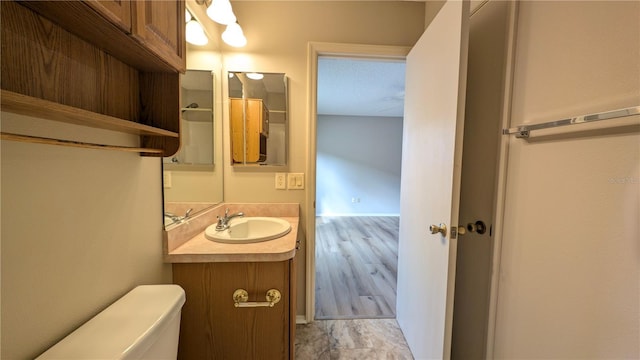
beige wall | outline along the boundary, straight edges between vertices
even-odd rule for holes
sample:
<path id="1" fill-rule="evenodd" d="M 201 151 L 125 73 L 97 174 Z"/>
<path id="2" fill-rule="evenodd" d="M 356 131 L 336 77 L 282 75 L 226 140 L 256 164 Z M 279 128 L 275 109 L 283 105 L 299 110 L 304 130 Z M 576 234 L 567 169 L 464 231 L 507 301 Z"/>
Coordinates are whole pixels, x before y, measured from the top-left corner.
<path id="1" fill-rule="evenodd" d="M 144 158 L 134 153 L 76 148 L 2 141 L 0 146 L 1 156 L 1 274 L 2 278 L 1 297 L 1 359 L 22 359 L 33 358 L 138 284 L 169 283 L 171 279 L 170 267 L 162 262 L 160 158 Z M 137 145 L 137 140 L 128 135 L 35 119 L 2 112 L 2 131 L 28 133 L 39 136 L 69 138 L 69 134 L 81 141 L 105 141 L 121 145 Z"/>
<path id="2" fill-rule="evenodd" d="M 496 325 L 495 358 L 640 358 L 639 243 L 640 137 L 636 128 L 622 128 L 551 136 L 563 131 L 540 132 L 529 142 L 513 137 L 509 138 L 506 193 Z M 533 2 L 521 2 L 517 37 L 511 126 L 547 121 L 583 114 L 640 105 L 640 33 L 638 29 L 640 2 Z M 627 120 L 615 120 L 606 124 L 625 124 Z M 581 129 L 592 129 L 588 124 Z"/>
<path id="3" fill-rule="evenodd" d="M 228 47 L 222 49 L 225 70 L 246 71 L 282 72 L 288 75 L 289 107 L 289 172 L 305 172 L 308 157 L 307 72 L 307 46 L 309 41 L 386 45 L 412 46 L 422 33 L 424 24 L 425 4 L 420 2 L 286 2 L 239 1 L 233 3 L 234 10 L 248 40 L 248 45 L 238 51 Z M 303 224 L 310 214 L 306 214 L 306 190 L 274 190 L 274 172 L 248 172 L 229 167 L 229 146 L 225 144 L 224 198 L 225 202 L 295 202 L 301 205 L 301 220 Z M 305 263 L 303 258 L 307 249 L 303 246 L 298 255 L 298 315 L 304 314 Z M 227 126 L 224 133 L 228 134 Z M 311 179 L 304 179 L 308 183 Z"/>

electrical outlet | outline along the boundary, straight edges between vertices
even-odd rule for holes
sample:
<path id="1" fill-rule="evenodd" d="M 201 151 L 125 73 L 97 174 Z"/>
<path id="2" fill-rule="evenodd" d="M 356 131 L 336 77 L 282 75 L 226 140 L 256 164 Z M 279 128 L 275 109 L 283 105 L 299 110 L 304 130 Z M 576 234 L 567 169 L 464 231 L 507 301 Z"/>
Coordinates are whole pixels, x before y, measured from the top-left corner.
<path id="1" fill-rule="evenodd" d="M 287 188 L 287 184 L 286 173 L 276 173 L 275 176 L 275 189 L 285 189 Z"/>
<path id="2" fill-rule="evenodd" d="M 288 176 L 288 189 L 295 189 L 299 190 L 304 189 L 304 173 L 289 173 Z"/>
<path id="3" fill-rule="evenodd" d="M 171 188 L 172 186 L 172 175 L 170 171 L 164 171 L 163 174 L 163 184 L 164 188 Z"/>

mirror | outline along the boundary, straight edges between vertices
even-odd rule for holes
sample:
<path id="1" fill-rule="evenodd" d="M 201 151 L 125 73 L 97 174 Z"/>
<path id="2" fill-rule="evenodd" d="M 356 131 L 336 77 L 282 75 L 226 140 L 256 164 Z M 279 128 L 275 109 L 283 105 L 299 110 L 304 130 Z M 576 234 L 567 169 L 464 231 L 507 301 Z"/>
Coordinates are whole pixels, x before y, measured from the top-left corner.
<path id="1" fill-rule="evenodd" d="M 210 70 L 193 70 L 189 69 L 181 77 L 181 148 L 174 156 L 163 159 L 164 221 L 165 226 L 180 222 L 186 216 L 190 217 L 222 201 L 222 166 L 215 167 L 216 159 L 220 159 L 221 145 L 222 141 L 220 127 L 215 121 L 215 113 L 219 111 L 216 107 L 215 74 Z"/>
<path id="2" fill-rule="evenodd" d="M 287 166 L 288 148 L 287 79 L 284 73 L 263 73 L 229 72 L 228 77 L 230 132 L 231 136 L 231 165 L 236 166 Z"/>
<path id="3" fill-rule="evenodd" d="M 214 137 L 213 126 L 213 114 L 214 94 L 213 89 L 214 75 L 211 71 L 201 70 L 187 70 L 181 77 L 181 145 L 179 151 L 172 157 L 164 158 L 165 170 L 181 170 L 210 169 L 213 165 L 213 141 Z"/>
<path id="4" fill-rule="evenodd" d="M 175 216 L 164 216 L 165 226 L 172 224 L 187 214 L 191 217 L 216 205 L 223 202 L 223 178 L 224 172 L 223 159 L 224 155 L 223 146 L 223 105 L 222 56 L 219 27 L 208 19 L 205 6 L 198 0 L 185 0 L 185 6 L 189 14 L 203 26 L 208 43 L 203 46 L 186 43 L 186 73 L 181 76 L 181 148 L 177 154 L 162 160 L 164 213 Z"/>

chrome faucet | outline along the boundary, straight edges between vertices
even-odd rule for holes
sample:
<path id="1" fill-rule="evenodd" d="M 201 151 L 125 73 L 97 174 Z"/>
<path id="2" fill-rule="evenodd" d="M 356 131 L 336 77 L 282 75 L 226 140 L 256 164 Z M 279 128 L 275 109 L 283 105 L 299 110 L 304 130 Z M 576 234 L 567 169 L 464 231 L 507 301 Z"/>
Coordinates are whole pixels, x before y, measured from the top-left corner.
<path id="1" fill-rule="evenodd" d="M 171 220 L 175 223 L 182 223 L 189 218 L 190 214 L 191 213 L 193 209 L 191 208 L 187 210 L 184 216 L 179 216 L 169 212 L 165 212 L 164 215 L 165 216 L 171 218 Z"/>
<path id="2" fill-rule="evenodd" d="M 243 217 L 245 213 L 241 212 L 240 212 L 229 215 L 229 210 L 228 207 L 225 211 L 224 217 L 217 216 L 218 222 L 217 220 L 216 228 L 214 228 L 218 231 L 222 231 L 225 230 L 229 228 L 229 226 L 228 222 L 233 218 L 238 217 Z"/>

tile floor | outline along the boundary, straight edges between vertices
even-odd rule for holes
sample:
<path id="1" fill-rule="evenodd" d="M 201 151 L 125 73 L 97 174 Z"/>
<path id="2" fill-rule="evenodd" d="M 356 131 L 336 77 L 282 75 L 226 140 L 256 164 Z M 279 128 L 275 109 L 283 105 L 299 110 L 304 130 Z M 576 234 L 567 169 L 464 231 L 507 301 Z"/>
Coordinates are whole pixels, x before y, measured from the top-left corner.
<path id="1" fill-rule="evenodd" d="M 395 319 L 350 319 L 348 320 L 317 320 L 310 324 L 298 324 L 296 328 L 295 349 L 297 360 L 334 360 L 338 359 L 345 360 L 349 359 L 368 360 L 385 359 L 409 360 L 413 359 L 404 337 Z"/>

